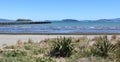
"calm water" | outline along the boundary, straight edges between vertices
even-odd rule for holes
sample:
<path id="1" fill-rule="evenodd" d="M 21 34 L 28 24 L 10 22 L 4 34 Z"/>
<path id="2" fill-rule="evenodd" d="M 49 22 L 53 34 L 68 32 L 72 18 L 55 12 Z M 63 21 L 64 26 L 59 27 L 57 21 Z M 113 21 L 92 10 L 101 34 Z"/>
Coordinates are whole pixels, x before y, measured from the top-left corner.
<path id="1" fill-rule="evenodd" d="M 33 24 L 19 25 L 0 25 L 0 33 L 76 33 L 80 32 L 85 33 L 90 33 L 88 32 L 93 33 L 120 33 L 120 22 L 53 22 L 50 24 Z"/>

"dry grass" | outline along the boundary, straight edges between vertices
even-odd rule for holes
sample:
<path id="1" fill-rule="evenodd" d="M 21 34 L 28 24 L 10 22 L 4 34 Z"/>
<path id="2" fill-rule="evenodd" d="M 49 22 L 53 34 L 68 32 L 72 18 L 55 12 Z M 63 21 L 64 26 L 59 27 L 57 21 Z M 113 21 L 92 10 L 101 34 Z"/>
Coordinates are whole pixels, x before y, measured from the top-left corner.
<path id="1" fill-rule="evenodd" d="M 8 46 L 4 46 L 6 47 L 0 49 L 1 54 L 0 55 L 1 58 L 2 56 L 2 59 L 0 58 L 0 62 L 2 62 L 4 61 L 2 60 L 7 60 L 5 61 L 4 62 L 8 62 L 7 61 L 9 62 L 10 60 L 13 61 L 21 59 L 19 60 L 22 60 L 18 62 L 37 62 L 36 60 L 47 62 L 119 62 L 120 60 L 119 61 L 120 57 L 120 47 L 119 49 L 120 45 L 120 37 L 119 39 L 116 35 L 112 35 L 110 40 L 108 40 L 112 43 L 113 42 L 117 42 L 113 44 L 116 45 L 117 45 L 116 50 L 116 52 L 111 52 L 111 53 L 108 57 L 104 58 L 100 56 L 95 56 L 91 55 L 94 53 L 91 50 L 92 47 L 96 47 L 93 45 L 98 41 L 99 41 L 101 37 L 105 37 L 108 35 L 106 35 L 102 36 L 94 37 L 93 39 L 89 39 L 85 36 L 78 38 L 70 37 L 72 40 L 72 44 L 74 44 L 74 50 L 73 54 L 69 57 L 63 57 L 65 58 L 61 57 L 58 58 L 50 57 L 49 54 L 51 50 L 51 47 L 53 47 L 53 41 L 57 39 L 62 40 L 62 37 L 58 38 L 48 39 L 43 40 L 39 42 L 36 42 L 36 43 L 30 39 L 27 40 L 29 41 L 23 42 L 20 40 L 19 39 L 15 45 Z M 14 50 L 18 50 L 18 53 L 20 49 L 20 51 L 24 51 L 28 54 L 26 56 L 16 57 L 5 57 L 4 54 L 5 53 L 12 51 Z"/>

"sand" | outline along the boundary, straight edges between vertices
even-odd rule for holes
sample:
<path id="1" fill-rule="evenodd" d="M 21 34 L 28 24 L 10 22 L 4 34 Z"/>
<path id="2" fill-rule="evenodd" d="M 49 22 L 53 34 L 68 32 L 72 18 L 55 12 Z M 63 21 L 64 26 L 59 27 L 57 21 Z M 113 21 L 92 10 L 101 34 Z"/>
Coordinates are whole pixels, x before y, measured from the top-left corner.
<path id="1" fill-rule="evenodd" d="M 3 46 L 9 45 L 16 44 L 17 41 L 19 40 L 23 42 L 27 42 L 29 38 L 30 39 L 33 40 L 35 42 L 40 42 L 42 40 L 50 38 L 64 37 L 74 37 L 76 38 L 79 37 L 77 38 L 85 36 L 89 38 L 90 39 L 94 38 L 96 36 L 100 36 L 98 35 L 18 35 L 20 34 L 16 35 L 14 35 L 10 34 L 12 35 L 7 35 L 1 34 L 0 37 L 0 47 Z M 110 36 L 112 35 L 108 35 L 108 38 L 112 37 Z M 119 37 L 120 37 L 120 36 L 119 35 Z"/>

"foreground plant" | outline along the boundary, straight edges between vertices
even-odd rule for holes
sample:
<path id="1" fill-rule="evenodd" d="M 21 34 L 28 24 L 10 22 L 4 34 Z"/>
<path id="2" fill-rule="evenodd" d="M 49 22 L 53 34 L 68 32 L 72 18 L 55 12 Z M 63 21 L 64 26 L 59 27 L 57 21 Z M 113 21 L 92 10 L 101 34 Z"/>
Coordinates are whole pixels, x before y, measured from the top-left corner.
<path id="1" fill-rule="evenodd" d="M 50 53 L 51 56 L 60 57 L 68 57 L 72 54 L 73 48 L 72 40 L 69 38 L 64 38 L 66 37 L 59 39 L 58 39 L 54 41 L 52 49 Z"/>
<path id="2" fill-rule="evenodd" d="M 115 51 L 116 47 L 115 45 L 111 44 L 112 43 L 108 40 L 107 36 L 103 36 L 105 37 L 100 37 L 97 42 L 96 41 L 95 48 L 93 49 L 91 49 L 93 53 L 93 55 L 97 55 L 105 58 L 109 55 L 110 52 Z"/>
<path id="3" fill-rule="evenodd" d="M 34 62 L 31 60 L 33 59 L 27 56 L 24 57 L 6 57 L 0 58 L 0 62 Z"/>
<path id="4" fill-rule="evenodd" d="M 117 46 L 115 53 L 115 57 L 113 57 L 117 59 L 116 62 L 120 62 L 120 41 L 117 41 L 119 42 L 115 45 Z"/>
<path id="5" fill-rule="evenodd" d="M 36 59 L 36 62 L 57 62 L 55 60 L 49 57 L 40 57 Z"/>
<path id="6" fill-rule="evenodd" d="M 27 56 L 27 52 L 20 50 L 13 50 L 11 51 L 6 52 L 5 51 L 4 56 L 9 57 L 18 57 Z"/>

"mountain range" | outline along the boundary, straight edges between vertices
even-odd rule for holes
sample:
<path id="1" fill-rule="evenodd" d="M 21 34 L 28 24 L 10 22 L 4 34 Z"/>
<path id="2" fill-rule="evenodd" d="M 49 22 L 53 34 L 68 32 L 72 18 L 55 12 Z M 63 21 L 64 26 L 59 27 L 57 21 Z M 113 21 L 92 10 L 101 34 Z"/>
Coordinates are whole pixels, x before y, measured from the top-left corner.
<path id="1" fill-rule="evenodd" d="M 86 22 L 120 22 L 120 18 L 116 18 L 112 19 L 105 19 L 93 20 L 78 20 L 72 19 L 68 19 L 58 20 L 61 21 L 66 21 L 70 22 L 74 21 L 75 22 L 79 21 Z M 0 22 L 13 22 L 17 20 L 15 20 L 4 19 L 0 19 Z M 50 21 L 55 21 L 53 20 L 47 20 Z"/>
<path id="2" fill-rule="evenodd" d="M 0 19 L 0 22 L 14 22 L 15 20 L 4 19 Z"/>
<path id="3" fill-rule="evenodd" d="M 120 18 L 116 18 L 114 19 L 104 19 L 94 20 L 96 21 L 107 22 L 120 22 Z"/>

